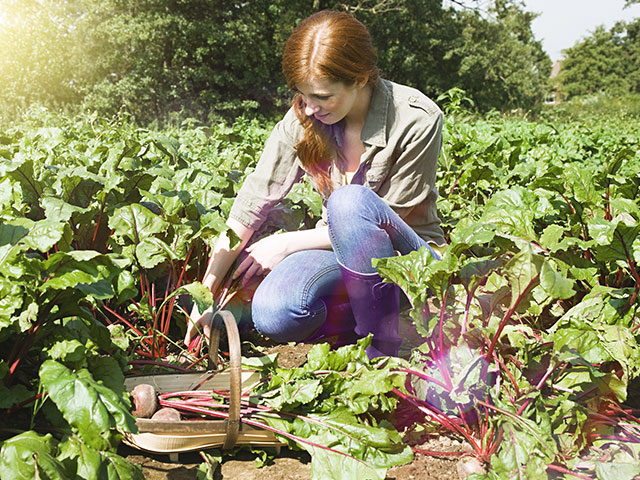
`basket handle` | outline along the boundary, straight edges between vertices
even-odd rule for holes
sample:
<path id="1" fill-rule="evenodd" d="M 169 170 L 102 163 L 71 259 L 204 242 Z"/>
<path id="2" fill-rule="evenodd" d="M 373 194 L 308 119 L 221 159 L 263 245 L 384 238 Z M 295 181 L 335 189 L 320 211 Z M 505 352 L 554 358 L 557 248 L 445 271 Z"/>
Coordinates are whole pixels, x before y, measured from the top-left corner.
<path id="1" fill-rule="evenodd" d="M 222 448 L 226 450 L 233 448 L 235 446 L 238 436 L 240 427 L 241 381 L 241 362 L 240 337 L 235 319 L 232 313 L 226 310 L 219 310 L 214 314 L 211 327 L 209 343 L 209 369 L 218 369 L 218 353 L 221 329 L 221 323 L 223 322 L 226 328 L 230 357 L 230 392 L 229 415 L 226 421 L 226 434 L 224 443 Z"/>

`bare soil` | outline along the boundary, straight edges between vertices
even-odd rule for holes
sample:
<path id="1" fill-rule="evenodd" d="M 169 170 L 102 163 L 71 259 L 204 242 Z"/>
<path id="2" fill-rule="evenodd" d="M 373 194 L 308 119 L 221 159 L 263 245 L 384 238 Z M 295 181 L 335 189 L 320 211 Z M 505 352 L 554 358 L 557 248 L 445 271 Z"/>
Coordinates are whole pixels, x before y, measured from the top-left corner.
<path id="1" fill-rule="evenodd" d="M 305 452 L 282 448 L 277 453 L 272 448 L 271 453 L 275 454 L 272 463 L 259 468 L 254 464 L 258 454 L 253 453 L 247 448 L 241 448 L 224 454 L 222 463 L 216 471 L 214 479 L 273 480 L 306 480 L 311 478 L 310 467 L 310 456 Z M 415 438 L 407 442 L 417 449 L 432 452 L 429 454 L 415 453 L 414 460 L 409 464 L 388 469 L 387 480 L 450 480 L 459 478 L 457 467 L 462 453 L 466 451 L 465 445 L 459 440 L 446 436 Z M 166 455 L 157 455 L 139 451 L 122 444 L 119 453 L 133 463 L 141 466 L 145 478 L 151 480 L 184 480 L 196 478 L 198 467 L 204 461 L 198 452 L 182 453 L 172 460 Z M 289 368 L 301 365 L 306 361 L 306 355 L 312 345 L 303 343 L 279 345 L 270 343 L 268 340 L 251 336 L 251 344 L 264 353 L 279 353 L 278 362 L 281 367 Z M 400 356 L 408 357 L 411 349 L 422 343 L 408 315 L 401 315 L 400 334 L 403 339 Z"/>
<path id="2" fill-rule="evenodd" d="M 310 458 L 307 453 L 283 448 L 270 465 L 259 468 L 255 466 L 254 461 L 257 456 L 247 449 L 242 449 L 234 453 L 232 457 L 224 456 L 223 462 L 216 472 L 214 479 L 273 480 L 311 480 Z M 172 462 L 167 455 L 159 455 L 140 452 L 130 447 L 122 446 L 119 453 L 133 463 L 141 466 L 144 477 L 148 480 L 190 480 L 196 478 L 198 466 L 204 462 L 199 453 L 193 452 L 180 454 L 177 462 Z M 409 464 L 389 469 L 386 480 L 454 480 L 458 478 L 457 468 L 458 456 L 439 456 L 416 453 L 413 461 Z M 458 442 L 447 437 L 438 437 L 418 446 L 422 448 L 437 451 L 451 452 L 450 448 L 457 448 L 459 452 L 463 449 Z"/>

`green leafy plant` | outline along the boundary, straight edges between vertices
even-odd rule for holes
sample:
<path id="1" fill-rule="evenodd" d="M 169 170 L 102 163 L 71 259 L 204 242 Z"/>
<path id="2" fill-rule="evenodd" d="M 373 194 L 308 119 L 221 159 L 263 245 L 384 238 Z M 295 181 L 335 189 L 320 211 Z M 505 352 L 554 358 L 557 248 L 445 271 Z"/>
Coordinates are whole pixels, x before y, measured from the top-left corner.
<path id="1" fill-rule="evenodd" d="M 313 479 L 357 479 L 361 478 L 384 479 L 388 467 L 408 463 L 412 458 L 411 448 L 402 444 L 401 437 L 388 419 L 398 403 L 393 391 L 404 386 L 405 375 L 398 366 L 405 365 L 400 360 L 387 358 L 371 363 L 364 352 L 371 340 L 367 338 L 359 341 L 357 345 L 349 345 L 331 352 L 328 344 L 315 345 L 308 354 L 307 361 L 302 367 L 289 369 L 277 367 L 277 356 L 244 359 L 244 365 L 262 373 L 262 381 L 249 392 L 243 400 L 241 410 L 241 422 L 272 431 L 294 448 L 304 449 L 312 455 L 311 471 Z M 168 392 L 160 395 L 159 405 L 177 409 L 188 415 L 197 417 L 228 418 L 228 391 L 198 391 L 189 392 Z"/>
<path id="2" fill-rule="evenodd" d="M 410 394 L 402 396 L 431 422 L 467 439 L 477 457 L 491 467 L 486 478 L 543 477 L 549 473 L 578 475 L 576 457 L 605 438 L 633 449 L 639 441 L 637 411 L 623 405 L 630 385 L 640 374 L 637 260 L 633 258 L 640 231 L 637 197 L 640 187 L 637 162 L 637 137 L 613 134 L 610 126 L 563 125 L 563 129 L 515 120 L 511 123 L 484 121 L 474 124 L 448 125 L 441 181 L 445 186 L 442 212 L 449 231 L 449 244 L 442 260 L 435 261 L 426 249 L 406 256 L 374 261 L 380 273 L 403 289 L 413 307 L 410 313 L 426 343 L 414 352 L 409 370 Z M 607 478 L 601 469 L 590 468 L 600 478 Z M 611 469 L 622 473 L 628 463 Z"/>
<path id="3" fill-rule="evenodd" d="M 248 417 L 278 431 L 291 446 L 311 452 L 314 472 L 349 473 L 383 478 L 387 467 L 409 461 L 411 452 L 401 441 L 402 428 L 418 424 L 464 439 L 488 470 L 484 478 L 594 476 L 600 479 L 634 478 L 640 442 L 637 395 L 640 360 L 638 307 L 640 246 L 638 124 L 631 119 L 586 117 L 573 123 L 548 114 L 541 123 L 465 114 L 459 102 L 456 120 L 445 123 L 444 152 L 438 172 L 439 209 L 449 244 L 441 261 L 434 261 L 425 250 L 376 262 L 381 274 L 401 287 L 412 303 L 410 315 L 425 340 L 408 361 L 385 359 L 371 363 L 362 355 L 363 344 L 330 353 L 327 346 L 314 347 L 304 367 L 280 370 L 274 362 L 247 364 L 263 372 L 265 380 L 244 404 Z M 0 474 L 12 478 L 44 476 L 139 478 L 140 471 L 116 455 L 120 432 L 134 431 L 128 394 L 123 391 L 124 373 L 131 369 L 170 368 L 183 371 L 189 366 L 172 360 L 186 347 L 173 340 L 184 335 L 184 295 L 208 307 L 215 298 L 199 283 L 211 240 L 226 229 L 224 222 L 244 176 L 252 171 L 269 129 L 250 119 L 204 129 L 191 123 L 161 131 L 139 128 L 125 119 L 103 122 L 93 115 L 69 119 L 34 110 L 32 116 L 0 133 L 0 414 L 5 419 Z M 320 214 L 319 198 L 305 182 L 295 188 L 265 225 L 265 232 L 313 226 Z"/>

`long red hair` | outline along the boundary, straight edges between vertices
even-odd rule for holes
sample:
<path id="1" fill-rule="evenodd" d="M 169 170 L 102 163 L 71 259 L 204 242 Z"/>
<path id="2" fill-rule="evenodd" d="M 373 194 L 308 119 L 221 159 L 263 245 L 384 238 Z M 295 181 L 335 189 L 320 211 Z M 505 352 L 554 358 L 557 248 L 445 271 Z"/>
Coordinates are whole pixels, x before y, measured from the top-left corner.
<path id="1" fill-rule="evenodd" d="M 367 82 L 374 84 L 379 78 L 376 55 L 368 29 L 353 16 L 345 12 L 324 10 L 311 15 L 298 24 L 286 43 L 282 60 L 282 70 L 289 87 L 293 89 L 313 78 L 320 78 L 349 85 Z M 312 117 L 306 116 L 304 112 L 305 105 L 302 96 L 298 94 L 293 101 L 294 110 L 304 130 L 304 136 L 296 146 L 297 155 L 305 169 L 312 175 L 322 194 L 328 194 L 331 190 L 330 173 L 329 168 L 337 153 L 335 144 L 331 139 L 330 128 Z"/>

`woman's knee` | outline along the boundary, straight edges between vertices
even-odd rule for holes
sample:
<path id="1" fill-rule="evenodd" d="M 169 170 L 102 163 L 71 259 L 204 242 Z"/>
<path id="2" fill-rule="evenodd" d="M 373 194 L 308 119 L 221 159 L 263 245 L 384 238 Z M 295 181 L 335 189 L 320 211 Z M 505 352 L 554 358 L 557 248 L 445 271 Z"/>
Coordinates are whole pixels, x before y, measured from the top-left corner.
<path id="1" fill-rule="evenodd" d="M 309 250 L 295 253 L 288 257 L 269 274 L 257 288 L 252 301 L 252 317 L 255 328 L 261 333 L 279 342 L 298 341 L 306 338 L 322 323 L 325 314 L 324 305 L 320 298 L 332 293 L 334 285 L 340 277 L 334 253 L 330 251 L 321 251 Z"/>
<path id="2" fill-rule="evenodd" d="M 376 193 L 361 185 L 345 185 L 335 190 L 330 196 L 327 203 L 327 214 L 328 222 L 330 227 L 334 224 L 339 223 L 348 225 L 363 218 L 370 210 L 368 207 L 379 198 Z"/>
<path id="3" fill-rule="evenodd" d="M 280 292 L 266 291 L 259 288 L 254 296 L 252 303 L 252 317 L 254 326 L 258 332 L 278 342 L 300 341 L 306 338 L 324 321 L 324 307 L 322 302 L 308 307 L 296 305 L 287 294 L 288 290 L 282 288 Z"/>
<path id="4" fill-rule="evenodd" d="M 327 207 L 328 211 L 339 209 L 341 211 L 347 211 L 351 209 L 357 212 L 361 210 L 362 206 L 366 204 L 370 199 L 372 195 L 378 196 L 373 191 L 361 185 L 354 184 L 352 185 L 344 185 L 332 192 L 328 200 Z"/>
<path id="5" fill-rule="evenodd" d="M 292 317 L 291 306 L 291 298 L 285 294 L 276 275 L 268 274 L 258 287 L 253 297 L 251 307 L 253 323 L 256 329 L 263 334 L 273 338 L 280 336 L 279 330 L 283 330 L 283 320 Z"/>

